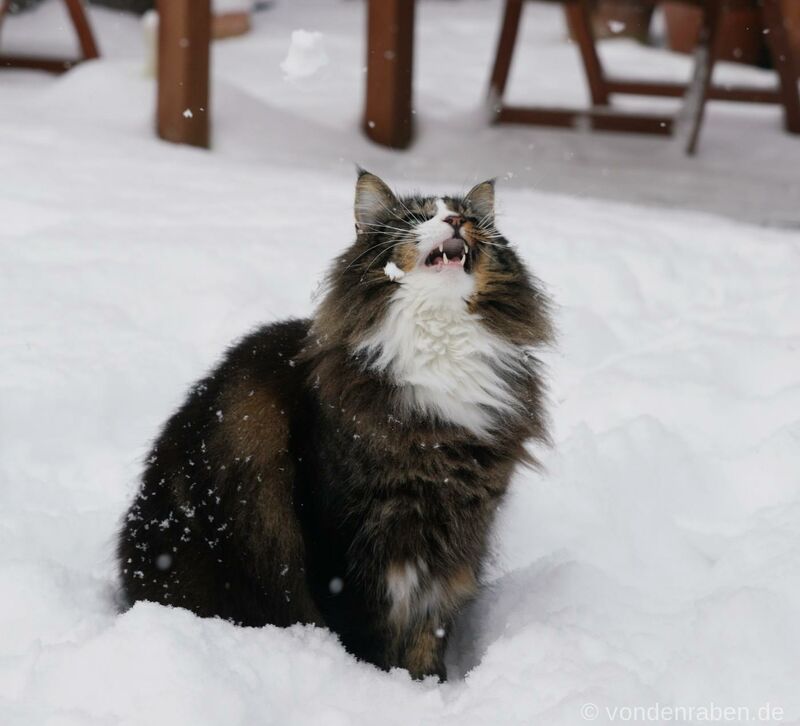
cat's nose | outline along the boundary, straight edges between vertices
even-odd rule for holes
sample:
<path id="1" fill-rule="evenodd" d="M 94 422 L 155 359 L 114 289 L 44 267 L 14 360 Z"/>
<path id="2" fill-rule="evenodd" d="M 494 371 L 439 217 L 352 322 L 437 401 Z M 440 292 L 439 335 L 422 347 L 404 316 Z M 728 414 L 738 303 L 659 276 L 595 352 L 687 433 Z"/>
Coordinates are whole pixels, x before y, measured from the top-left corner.
<path id="1" fill-rule="evenodd" d="M 463 223 L 463 218 L 459 215 L 450 215 L 444 219 L 444 222 L 451 225 L 457 232 L 459 228 Z"/>

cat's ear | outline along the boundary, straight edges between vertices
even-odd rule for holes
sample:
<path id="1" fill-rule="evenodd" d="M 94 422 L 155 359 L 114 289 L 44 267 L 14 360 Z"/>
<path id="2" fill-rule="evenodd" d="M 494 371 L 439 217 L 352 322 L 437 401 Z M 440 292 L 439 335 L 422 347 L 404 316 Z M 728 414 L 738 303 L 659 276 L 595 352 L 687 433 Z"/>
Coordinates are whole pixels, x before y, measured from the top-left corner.
<path id="1" fill-rule="evenodd" d="M 386 220 L 387 213 L 391 214 L 399 205 L 398 200 L 386 184 L 377 176 L 359 167 L 355 196 L 355 208 L 356 228 L 359 233 L 369 233 L 381 219 Z"/>
<path id="2" fill-rule="evenodd" d="M 468 193 L 465 199 L 475 217 L 491 222 L 494 218 L 495 190 L 494 192 L 495 183 L 494 178 L 480 183 L 474 186 Z"/>

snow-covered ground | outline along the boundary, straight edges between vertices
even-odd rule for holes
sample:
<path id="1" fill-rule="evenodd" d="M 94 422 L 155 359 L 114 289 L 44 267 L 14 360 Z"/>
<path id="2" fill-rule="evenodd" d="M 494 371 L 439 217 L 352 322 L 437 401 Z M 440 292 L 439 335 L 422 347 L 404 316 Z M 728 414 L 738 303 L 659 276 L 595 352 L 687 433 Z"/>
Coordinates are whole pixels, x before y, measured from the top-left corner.
<path id="1" fill-rule="evenodd" d="M 58 78 L 8 71 L 0 74 L 0 719 L 2 726 L 141 724 L 201 726 L 268 724 L 581 724 L 598 709 L 596 724 L 634 715 L 617 707 L 650 707 L 649 722 L 744 722 L 743 711 L 725 719 L 712 708 L 749 707 L 750 721 L 800 723 L 800 307 L 796 295 L 800 263 L 800 142 L 779 133 L 777 110 L 715 105 L 708 117 L 699 158 L 687 161 L 673 144 L 657 139 L 484 126 L 479 110 L 497 22 L 496 2 L 420 2 L 418 85 L 419 140 L 408 154 L 374 148 L 359 135 L 363 10 L 358 2 L 294 2 L 258 14 L 254 35 L 215 45 L 214 146 L 212 153 L 160 143 L 152 136 L 153 82 L 144 73 L 144 44 L 135 18 L 93 10 L 105 58 Z M 309 628 L 251 630 L 148 604 L 115 614 L 112 536 L 133 490 L 148 443 L 190 383 L 206 370 L 229 342 L 262 321 L 311 313 L 313 293 L 326 264 L 350 240 L 355 161 L 368 166 L 402 189 L 461 190 L 480 178 L 500 174 L 501 227 L 548 285 L 558 304 L 559 348 L 549 355 L 556 446 L 543 454 L 545 473 L 521 472 L 501 516 L 490 586 L 460 624 L 450 656 L 450 683 L 412 682 L 404 672 L 382 673 L 349 657 L 328 632 Z M 515 66 L 514 97 L 565 100 L 578 73 L 557 9 L 531 4 L 526 26 L 529 60 Z M 4 42 L 61 43 L 57 2 L 8 21 Z M 686 59 L 616 41 L 602 49 L 610 61 L 673 77 L 686 71 Z M 321 61 L 309 75 L 282 70 L 293 30 L 321 31 L 312 46 Z M 669 706 L 707 708 L 681 720 L 664 716 Z M 759 71 L 726 67 L 727 76 L 770 80 Z"/>

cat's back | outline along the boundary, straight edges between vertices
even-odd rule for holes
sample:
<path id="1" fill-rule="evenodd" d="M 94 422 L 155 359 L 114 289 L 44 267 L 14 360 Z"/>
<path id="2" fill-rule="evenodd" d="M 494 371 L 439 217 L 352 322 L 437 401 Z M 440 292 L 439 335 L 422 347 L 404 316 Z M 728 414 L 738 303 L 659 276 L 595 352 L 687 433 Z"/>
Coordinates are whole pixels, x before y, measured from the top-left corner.
<path id="1" fill-rule="evenodd" d="M 212 448 L 215 460 L 223 465 L 240 459 L 256 459 L 286 445 L 292 413 L 302 395 L 305 373 L 296 361 L 308 333 L 310 321 L 306 319 L 292 319 L 261 327 L 247 335 L 231 347 L 213 371 L 193 386 L 178 411 L 167 421 L 154 449 L 155 461 L 169 458 L 172 465 L 183 464 L 180 460 L 200 441 L 204 452 Z"/>
<path id="2" fill-rule="evenodd" d="M 296 359 L 305 342 L 311 321 L 298 319 L 267 325 L 249 334 L 228 350 L 219 366 L 191 388 L 182 405 L 167 422 L 150 451 L 140 489 L 123 524 L 118 547 L 125 600 L 132 602 L 144 599 L 187 607 L 202 615 L 219 615 L 250 624 L 269 622 L 280 624 L 312 620 L 302 577 L 287 576 L 288 565 L 299 575 L 303 547 L 293 508 L 294 461 L 291 452 L 291 433 L 306 397 L 305 370 Z M 244 582 L 282 576 L 284 591 L 278 599 L 251 598 L 249 585 L 233 586 L 238 577 Z"/>
<path id="3" fill-rule="evenodd" d="M 225 377 L 225 383 L 233 383 L 237 377 L 241 383 L 248 376 L 254 376 L 256 381 L 268 385 L 283 384 L 293 386 L 298 377 L 296 359 L 306 340 L 311 323 L 310 319 L 291 319 L 263 326 L 248 334 L 229 349 L 214 375 Z"/>
<path id="4" fill-rule="evenodd" d="M 285 453 L 292 424 L 303 397 L 306 373 L 302 365 L 296 361 L 306 339 L 310 324 L 310 320 L 296 319 L 265 326 L 248 335 L 229 350 L 222 364 L 213 375 L 217 390 L 212 412 L 217 428 L 214 439 L 227 455 L 250 461 L 256 465 L 273 463 L 276 454 Z"/>

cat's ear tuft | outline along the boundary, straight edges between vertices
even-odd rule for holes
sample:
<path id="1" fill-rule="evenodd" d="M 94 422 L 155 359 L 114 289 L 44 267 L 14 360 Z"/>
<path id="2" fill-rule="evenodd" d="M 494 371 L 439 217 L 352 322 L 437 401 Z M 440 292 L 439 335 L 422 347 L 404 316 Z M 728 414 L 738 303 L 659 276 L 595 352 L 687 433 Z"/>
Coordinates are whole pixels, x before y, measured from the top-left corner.
<path id="1" fill-rule="evenodd" d="M 377 176 L 359 167 L 355 196 L 355 214 L 357 231 L 364 233 L 369 232 L 381 219 L 385 220 L 388 215 L 399 206 L 398 200 L 386 184 Z"/>
<path id="2" fill-rule="evenodd" d="M 465 199 L 475 216 L 490 221 L 494 220 L 495 192 L 494 190 L 495 184 L 494 178 L 480 183 L 474 186 L 465 197 Z"/>

